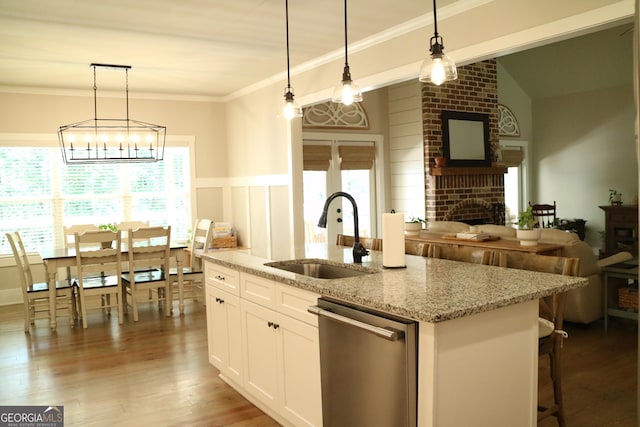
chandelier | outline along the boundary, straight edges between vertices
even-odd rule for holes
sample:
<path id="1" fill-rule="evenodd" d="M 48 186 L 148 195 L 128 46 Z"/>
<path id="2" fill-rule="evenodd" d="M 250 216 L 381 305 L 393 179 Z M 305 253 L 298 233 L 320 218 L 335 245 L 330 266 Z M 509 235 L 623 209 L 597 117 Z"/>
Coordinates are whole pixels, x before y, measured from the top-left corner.
<path id="1" fill-rule="evenodd" d="M 94 97 L 94 118 L 71 124 L 60 126 L 58 130 L 58 136 L 61 148 L 63 160 L 66 164 L 108 163 L 127 162 L 154 162 L 163 160 L 166 135 L 166 127 L 135 120 L 129 119 L 129 105 L 128 72 L 132 67 L 128 65 L 116 65 L 92 63 L 94 83 L 93 87 Z M 124 70 L 125 76 L 126 110 L 126 118 L 98 118 L 96 72 L 97 68 Z"/>

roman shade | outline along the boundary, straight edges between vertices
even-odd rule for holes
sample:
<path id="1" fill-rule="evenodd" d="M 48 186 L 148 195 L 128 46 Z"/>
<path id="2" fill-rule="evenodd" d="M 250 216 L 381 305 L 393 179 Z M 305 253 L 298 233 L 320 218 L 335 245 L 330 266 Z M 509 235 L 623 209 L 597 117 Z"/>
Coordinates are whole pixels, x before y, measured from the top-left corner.
<path id="1" fill-rule="evenodd" d="M 507 167 L 516 167 L 520 166 L 524 159 L 524 153 L 521 149 L 517 148 L 504 148 L 501 150 L 502 156 L 502 160 Z"/>
<path id="2" fill-rule="evenodd" d="M 328 171 L 331 158 L 331 146 L 327 145 L 303 145 L 303 169 L 307 171 Z"/>
<path id="3" fill-rule="evenodd" d="M 340 167 L 341 170 L 352 170 L 371 169 L 373 166 L 373 162 L 375 158 L 375 146 L 348 146 L 344 145 L 339 147 L 339 155 L 341 160 Z"/>

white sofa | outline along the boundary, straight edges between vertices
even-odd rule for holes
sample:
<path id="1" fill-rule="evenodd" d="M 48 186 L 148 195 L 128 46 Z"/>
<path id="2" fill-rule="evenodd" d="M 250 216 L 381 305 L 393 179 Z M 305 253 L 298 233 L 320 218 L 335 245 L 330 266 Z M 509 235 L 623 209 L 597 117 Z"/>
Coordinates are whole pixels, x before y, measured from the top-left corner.
<path id="1" fill-rule="evenodd" d="M 601 271 L 602 267 L 633 258 L 630 253 L 626 252 L 614 255 L 605 259 L 599 260 L 595 254 L 592 247 L 580 240 L 577 234 L 557 229 L 543 228 L 540 242 L 562 244 L 561 256 L 578 258 L 580 262 L 579 268 L 580 276 L 588 278 L 589 284 L 585 287 L 568 292 L 564 317 L 566 321 L 581 323 L 590 323 L 603 317 L 603 281 Z M 433 221 L 428 223 L 427 232 L 435 234 L 449 234 L 468 231 L 469 225 L 461 222 L 449 221 Z M 504 226 L 488 224 L 476 226 L 478 231 L 498 236 L 502 239 L 516 240 L 516 228 Z"/>

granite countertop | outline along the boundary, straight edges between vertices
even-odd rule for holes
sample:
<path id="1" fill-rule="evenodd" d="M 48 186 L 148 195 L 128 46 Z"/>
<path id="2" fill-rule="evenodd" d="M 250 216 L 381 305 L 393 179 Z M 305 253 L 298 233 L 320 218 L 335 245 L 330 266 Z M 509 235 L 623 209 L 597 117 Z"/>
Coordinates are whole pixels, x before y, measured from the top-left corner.
<path id="1" fill-rule="evenodd" d="M 354 277 L 326 280 L 302 275 L 263 265 L 271 260 L 252 255 L 247 251 L 227 251 L 223 252 L 208 252 L 202 255 L 203 259 L 230 268 L 317 293 L 412 319 L 434 323 L 441 322 L 535 299 L 587 285 L 587 278 L 565 276 L 421 257 L 410 255 L 405 256 L 406 268 L 388 269 L 382 267 L 382 252 L 374 251 L 363 259 L 361 266 L 353 263 L 353 267 L 374 273 Z M 352 263 L 351 249 L 333 245 L 317 245 L 299 249 L 297 258 L 312 258 L 333 264 Z"/>

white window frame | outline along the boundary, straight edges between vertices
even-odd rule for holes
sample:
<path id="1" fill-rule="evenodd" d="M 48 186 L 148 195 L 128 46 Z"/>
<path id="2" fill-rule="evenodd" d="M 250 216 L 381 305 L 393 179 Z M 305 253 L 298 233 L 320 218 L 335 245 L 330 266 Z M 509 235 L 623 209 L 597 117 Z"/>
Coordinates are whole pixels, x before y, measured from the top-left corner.
<path id="1" fill-rule="evenodd" d="M 174 136 L 167 136 L 166 143 L 166 147 L 184 147 L 188 148 L 189 156 L 189 170 L 188 199 L 189 224 L 193 224 L 193 213 L 197 204 L 195 186 L 195 137 L 191 136 Z M 57 134 L 22 134 L 0 133 L 0 147 L 23 147 L 48 148 L 60 150 Z M 54 245 L 61 247 L 64 245 L 63 231 L 63 220 L 54 220 Z M 125 205 L 127 201 L 132 199 L 126 195 L 123 195 L 122 199 Z M 53 168 L 64 167 L 63 163 L 61 162 Z M 138 218 L 125 218 L 122 220 L 141 220 Z M 39 248 L 26 248 L 30 251 L 37 251 Z M 53 194 L 59 194 L 59 189 L 55 188 Z M 188 236 L 179 236 L 179 240 L 183 240 Z M 123 211 L 127 212 L 126 206 Z M 5 236 L 0 236 L 3 240 Z M 25 240 L 25 245 L 29 244 Z"/>

